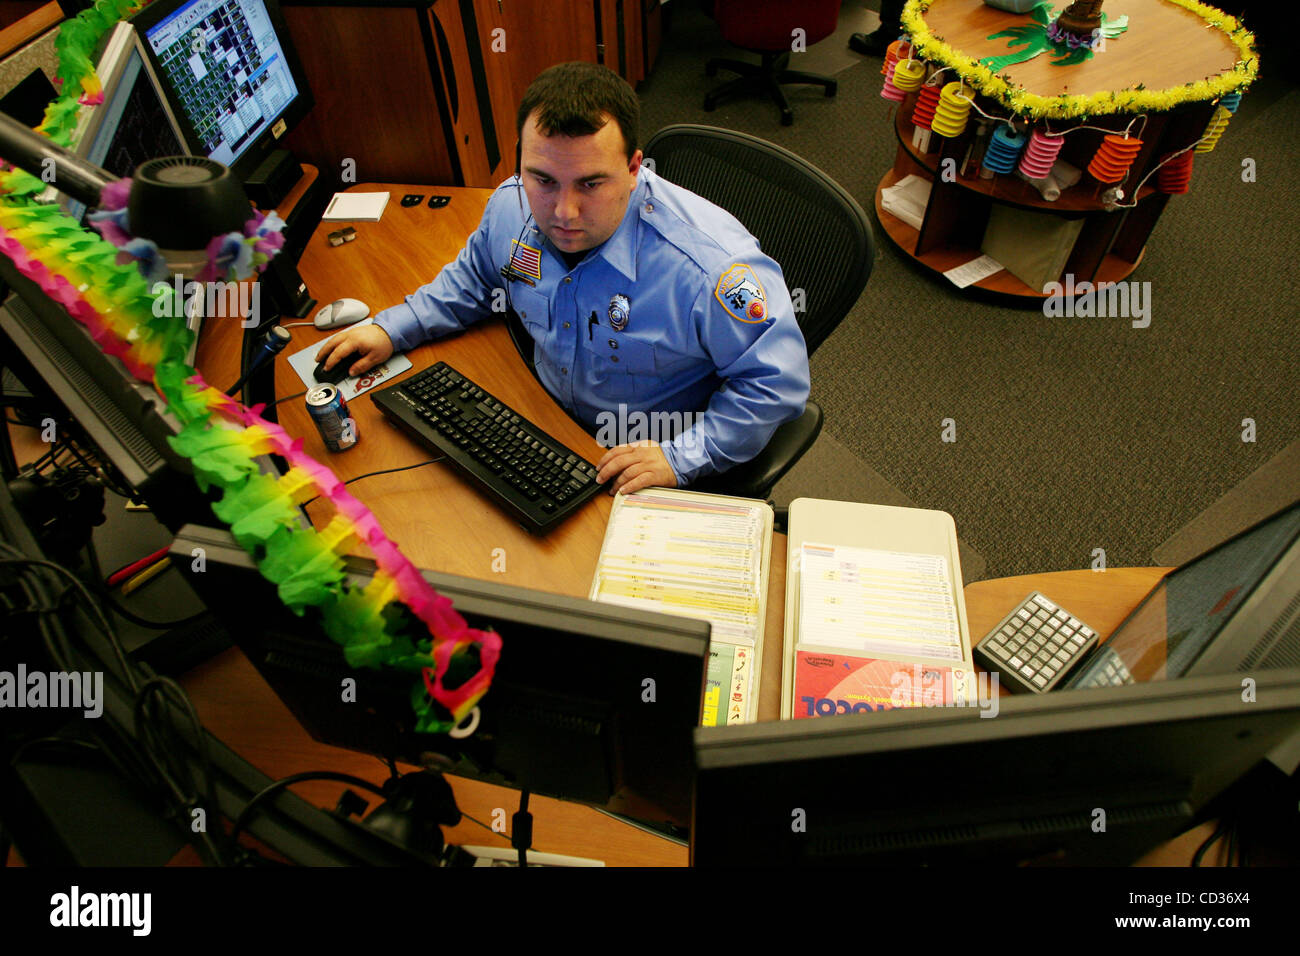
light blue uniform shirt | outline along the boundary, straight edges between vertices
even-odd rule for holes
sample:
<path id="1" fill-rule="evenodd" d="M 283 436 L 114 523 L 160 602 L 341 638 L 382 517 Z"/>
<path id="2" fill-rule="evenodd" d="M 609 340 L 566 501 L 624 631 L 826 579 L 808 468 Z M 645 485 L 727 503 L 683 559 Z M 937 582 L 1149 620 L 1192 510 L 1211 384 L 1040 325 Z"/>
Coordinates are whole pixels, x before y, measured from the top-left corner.
<path id="1" fill-rule="evenodd" d="M 625 216 L 614 234 L 571 269 L 532 221 L 524 191 L 514 178 L 499 186 L 488 203 L 481 223 L 457 258 L 431 282 L 375 317 L 400 352 L 431 338 L 460 330 L 500 309 L 507 296 L 535 342 L 535 362 L 540 379 L 555 399 L 608 445 L 649 438 L 659 442 L 681 485 L 753 458 L 765 446 L 777 426 L 802 414 L 810 390 L 807 352 L 780 267 L 760 251 L 756 240 L 728 212 L 641 167 Z M 505 281 L 500 270 L 508 264 L 534 281 Z"/>

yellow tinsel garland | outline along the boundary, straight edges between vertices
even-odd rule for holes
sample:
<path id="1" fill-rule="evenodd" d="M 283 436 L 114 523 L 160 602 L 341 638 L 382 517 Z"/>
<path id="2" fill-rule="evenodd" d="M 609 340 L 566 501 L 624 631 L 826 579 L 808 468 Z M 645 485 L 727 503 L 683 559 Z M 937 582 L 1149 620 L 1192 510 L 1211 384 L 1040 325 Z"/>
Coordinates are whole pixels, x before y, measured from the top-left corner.
<path id="1" fill-rule="evenodd" d="M 1074 119 L 1117 113 L 1164 112 L 1183 103 L 1214 100 L 1234 91 L 1242 91 L 1254 81 L 1258 72 L 1258 56 L 1254 47 L 1254 36 L 1231 15 L 1196 0 L 1165 0 L 1194 13 L 1229 36 L 1241 55 L 1231 72 L 1165 90 L 1128 89 L 1083 95 L 1042 96 L 1026 92 L 1011 84 L 974 58 L 961 53 L 931 33 L 922 15 L 930 9 L 932 0 L 909 0 L 900 20 L 919 56 L 954 69 L 980 93 L 1000 102 L 1015 114 L 1034 119 Z"/>

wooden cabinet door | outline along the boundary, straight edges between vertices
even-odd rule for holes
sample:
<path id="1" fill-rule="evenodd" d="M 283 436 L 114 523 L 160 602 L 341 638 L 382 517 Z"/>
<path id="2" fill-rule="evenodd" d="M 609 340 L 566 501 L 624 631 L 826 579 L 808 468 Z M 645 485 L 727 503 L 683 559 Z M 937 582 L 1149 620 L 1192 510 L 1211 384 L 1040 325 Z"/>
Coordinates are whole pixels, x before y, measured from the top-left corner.
<path id="1" fill-rule="evenodd" d="M 556 63 L 578 60 L 598 61 L 596 15 L 598 0 L 552 0 L 544 5 L 531 0 L 434 0 L 430 13 L 454 137 L 465 186 L 494 186 L 515 173 L 516 113 L 527 87 L 538 73 Z"/>
<path id="2" fill-rule="evenodd" d="M 503 35 L 495 0 L 435 0 L 428 12 L 448 107 L 453 144 L 459 159 L 464 186 L 491 187 L 514 173 L 513 115 L 505 51 L 509 45 L 509 36 Z"/>
<path id="3" fill-rule="evenodd" d="M 323 182 L 336 189 L 358 182 L 453 184 L 456 178 L 435 90 L 432 61 L 421 28 L 422 9 L 417 6 L 297 5 L 286 1 L 281 8 L 316 102 L 310 113 L 285 139 L 299 161 L 318 166 Z"/>

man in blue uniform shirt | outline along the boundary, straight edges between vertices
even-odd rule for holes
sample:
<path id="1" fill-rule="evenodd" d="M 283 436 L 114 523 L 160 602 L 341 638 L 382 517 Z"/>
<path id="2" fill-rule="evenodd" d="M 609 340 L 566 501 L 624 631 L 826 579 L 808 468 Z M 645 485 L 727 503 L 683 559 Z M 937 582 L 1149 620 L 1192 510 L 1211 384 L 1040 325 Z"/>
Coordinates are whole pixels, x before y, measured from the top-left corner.
<path id="1" fill-rule="evenodd" d="M 534 340 L 537 373 L 550 394 L 604 441 L 615 431 L 614 446 L 600 459 L 598 479 L 625 494 L 653 485 L 675 487 L 746 461 L 763 449 L 777 426 L 802 414 L 809 391 L 808 355 L 779 266 L 761 252 L 755 239 L 726 211 L 654 175 L 635 148 L 639 108 L 632 88 L 604 66 L 571 62 L 549 68 L 531 83 L 516 117 L 521 146 L 519 175 L 496 188 L 480 224 L 461 253 L 435 280 L 376 316 L 374 325 L 350 330 L 327 343 L 317 355 L 330 367 L 349 357 L 353 376 L 432 337 L 453 333 L 489 315 L 504 295 Z"/>

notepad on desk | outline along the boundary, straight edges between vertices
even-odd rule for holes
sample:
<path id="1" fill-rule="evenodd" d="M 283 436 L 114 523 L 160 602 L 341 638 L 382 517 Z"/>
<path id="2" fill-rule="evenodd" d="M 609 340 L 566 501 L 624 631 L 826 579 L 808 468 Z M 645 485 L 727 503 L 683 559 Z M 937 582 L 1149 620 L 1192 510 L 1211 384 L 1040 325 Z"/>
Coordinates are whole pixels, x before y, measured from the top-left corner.
<path id="1" fill-rule="evenodd" d="M 386 191 L 360 193 L 348 192 L 335 193 L 321 218 L 325 221 L 358 221 L 379 222 L 390 198 L 390 193 Z"/>
<path id="2" fill-rule="evenodd" d="M 595 600 L 707 620 L 711 625 L 710 658 L 707 672 L 703 723 L 707 726 L 752 722 L 756 715 L 766 609 L 773 513 L 766 503 L 749 499 L 660 488 L 654 488 L 615 498 L 589 596 Z"/>

